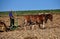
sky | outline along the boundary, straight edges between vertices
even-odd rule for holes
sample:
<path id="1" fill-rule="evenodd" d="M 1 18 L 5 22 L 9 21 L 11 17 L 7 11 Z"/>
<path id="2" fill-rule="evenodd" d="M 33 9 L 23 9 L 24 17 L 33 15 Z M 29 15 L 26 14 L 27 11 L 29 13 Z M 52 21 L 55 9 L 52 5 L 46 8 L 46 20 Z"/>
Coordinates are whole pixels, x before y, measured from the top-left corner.
<path id="1" fill-rule="evenodd" d="M 60 0 L 0 0 L 0 11 L 12 11 L 10 10 L 15 11 L 20 11 L 23 10 L 21 11 L 28 10 L 41 10 L 54 9 L 60 9 Z"/>

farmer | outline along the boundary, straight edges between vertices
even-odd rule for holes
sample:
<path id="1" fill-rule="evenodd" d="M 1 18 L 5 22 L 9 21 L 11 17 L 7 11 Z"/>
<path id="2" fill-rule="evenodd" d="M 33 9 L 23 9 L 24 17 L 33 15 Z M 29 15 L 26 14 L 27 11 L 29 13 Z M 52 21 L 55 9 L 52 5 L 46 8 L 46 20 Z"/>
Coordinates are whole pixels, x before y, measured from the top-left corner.
<path id="1" fill-rule="evenodd" d="M 9 14 L 10 20 L 10 27 L 14 25 L 14 17 L 12 13 L 12 10 Z"/>

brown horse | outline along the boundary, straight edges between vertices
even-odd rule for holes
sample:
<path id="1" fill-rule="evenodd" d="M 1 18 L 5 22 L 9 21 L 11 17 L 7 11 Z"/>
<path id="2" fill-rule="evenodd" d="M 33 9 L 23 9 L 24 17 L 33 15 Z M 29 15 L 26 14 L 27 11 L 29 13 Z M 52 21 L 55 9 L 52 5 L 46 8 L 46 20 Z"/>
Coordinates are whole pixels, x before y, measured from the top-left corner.
<path id="1" fill-rule="evenodd" d="M 25 25 L 30 25 L 30 21 L 31 23 L 30 19 L 30 15 L 24 15 L 24 25 L 27 26 Z"/>
<path id="2" fill-rule="evenodd" d="M 37 23 L 39 26 L 40 28 L 40 24 L 44 25 L 42 27 L 44 28 L 45 27 L 44 24 L 47 23 L 48 19 L 52 22 L 53 20 L 53 15 L 51 14 L 40 14 L 42 15 L 38 15 L 36 19 L 37 19 Z"/>

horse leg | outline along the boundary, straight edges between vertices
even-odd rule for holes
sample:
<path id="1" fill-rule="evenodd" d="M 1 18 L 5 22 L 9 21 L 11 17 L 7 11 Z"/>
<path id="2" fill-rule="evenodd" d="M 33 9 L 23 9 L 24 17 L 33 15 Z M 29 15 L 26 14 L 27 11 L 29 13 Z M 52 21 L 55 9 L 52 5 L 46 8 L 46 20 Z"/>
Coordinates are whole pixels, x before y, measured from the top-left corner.
<path id="1" fill-rule="evenodd" d="M 40 25 L 40 24 L 37 20 L 36 23 L 37 24 L 39 28 L 41 28 Z"/>
<path id="2" fill-rule="evenodd" d="M 42 25 L 38 24 L 39 28 L 41 28 L 41 26 Z"/>
<path id="3" fill-rule="evenodd" d="M 24 22 L 24 26 L 26 26 L 30 25 L 30 22 L 26 20 Z"/>
<path id="4" fill-rule="evenodd" d="M 47 23 L 47 19 L 45 19 L 45 23 Z"/>
<path id="5" fill-rule="evenodd" d="M 44 29 L 45 27 L 45 21 L 42 21 L 42 27 L 40 28 Z"/>
<path id="6" fill-rule="evenodd" d="M 50 17 L 50 21 L 53 21 L 52 17 L 51 19 Z"/>
<path id="7" fill-rule="evenodd" d="M 45 22 L 43 20 L 43 28 L 45 28 Z"/>

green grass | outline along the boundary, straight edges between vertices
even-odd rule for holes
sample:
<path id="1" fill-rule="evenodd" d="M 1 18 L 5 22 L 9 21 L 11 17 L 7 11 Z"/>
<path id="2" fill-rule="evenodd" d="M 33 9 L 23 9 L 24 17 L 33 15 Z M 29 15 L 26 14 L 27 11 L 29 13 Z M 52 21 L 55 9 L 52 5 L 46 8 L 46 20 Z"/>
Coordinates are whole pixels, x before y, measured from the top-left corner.
<path id="1" fill-rule="evenodd" d="M 29 14 L 33 14 L 44 13 L 54 12 L 55 13 L 60 12 L 60 9 L 56 9 L 54 10 L 32 10 L 24 11 L 12 11 L 14 15 L 15 13 L 16 12 L 17 14 L 18 15 Z M 6 12 L 0 12 L 0 15 L 8 15 L 9 13 L 9 11 L 4 11 Z"/>

